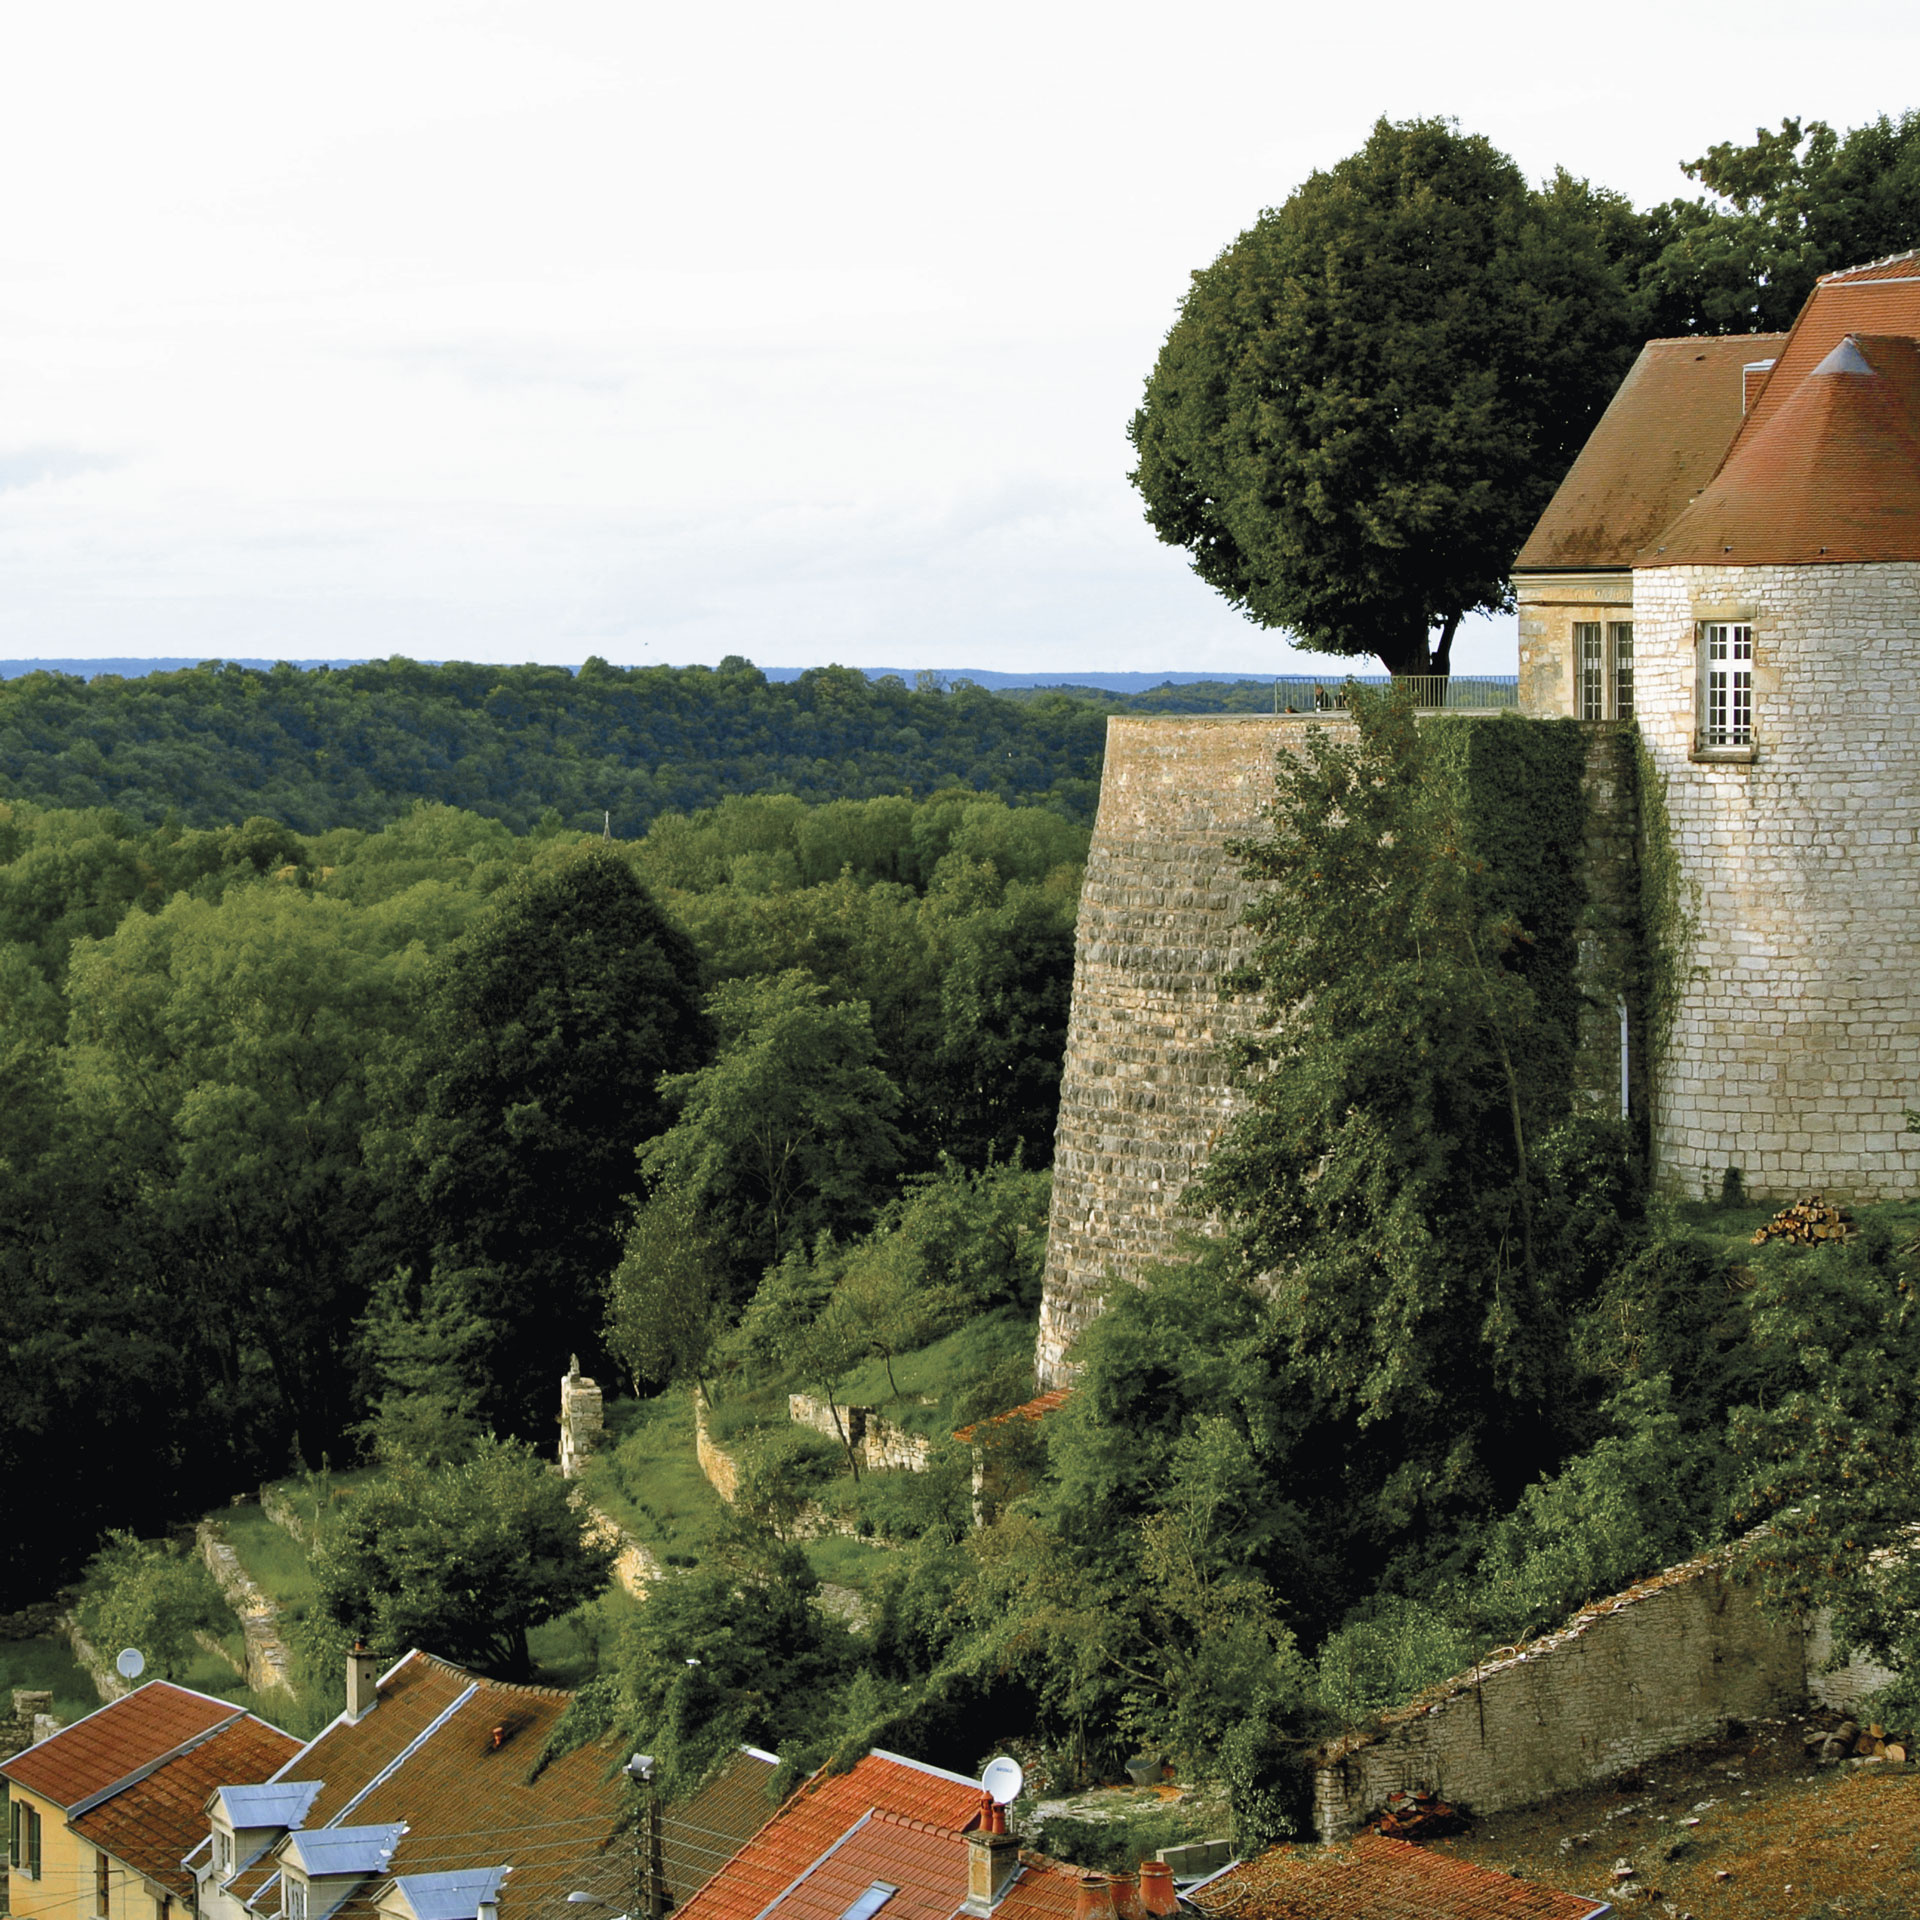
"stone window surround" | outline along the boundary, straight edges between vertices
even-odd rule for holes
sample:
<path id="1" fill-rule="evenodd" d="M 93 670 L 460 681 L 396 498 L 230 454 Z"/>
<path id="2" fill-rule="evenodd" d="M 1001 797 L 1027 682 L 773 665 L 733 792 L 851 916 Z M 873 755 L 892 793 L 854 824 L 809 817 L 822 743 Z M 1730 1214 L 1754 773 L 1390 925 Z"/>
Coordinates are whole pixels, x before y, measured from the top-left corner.
<path id="1" fill-rule="evenodd" d="M 1741 767 L 1756 763 L 1761 735 L 1760 670 L 1765 643 L 1758 604 L 1751 601 L 1701 597 L 1693 603 L 1691 614 L 1697 652 L 1706 624 L 1744 624 L 1752 629 L 1754 692 L 1752 738 L 1747 745 L 1710 747 L 1701 743 L 1704 719 L 1702 708 L 1704 678 L 1697 668 L 1694 677 L 1694 710 L 1691 717 L 1689 759 L 1695 763 Z"/>

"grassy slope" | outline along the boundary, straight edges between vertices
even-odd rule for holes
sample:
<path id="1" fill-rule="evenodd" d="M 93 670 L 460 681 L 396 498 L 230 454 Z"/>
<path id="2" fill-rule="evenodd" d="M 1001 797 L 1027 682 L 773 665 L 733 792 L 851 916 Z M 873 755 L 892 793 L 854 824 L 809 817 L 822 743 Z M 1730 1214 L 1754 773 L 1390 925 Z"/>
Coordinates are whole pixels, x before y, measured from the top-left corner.
<path id="1" fill-rule="evenodd" d="M 83 1717 L 101 1704 L 89 1675 L 78 1664 L 64 1640 L 47 1637 L 15 1641 L 0 1641 L 0 1691 L 16 1688 L 52 1691 L 54 1698 L 53 1712 L 65 1725 Z"/>

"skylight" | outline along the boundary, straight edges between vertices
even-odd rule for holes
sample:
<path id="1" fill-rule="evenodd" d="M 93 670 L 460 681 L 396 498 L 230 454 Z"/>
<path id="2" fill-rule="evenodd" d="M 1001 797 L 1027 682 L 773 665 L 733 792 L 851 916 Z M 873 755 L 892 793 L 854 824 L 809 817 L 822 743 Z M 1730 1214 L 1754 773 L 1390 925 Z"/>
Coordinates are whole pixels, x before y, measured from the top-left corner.
<path id="1" fill-rule="evenodd" d="M 876 1880 L 864 1893 L 849 1906 L 841 1916 L 839 1920 L 871 1920 L 899 1889 L 896 1885 Z"/>

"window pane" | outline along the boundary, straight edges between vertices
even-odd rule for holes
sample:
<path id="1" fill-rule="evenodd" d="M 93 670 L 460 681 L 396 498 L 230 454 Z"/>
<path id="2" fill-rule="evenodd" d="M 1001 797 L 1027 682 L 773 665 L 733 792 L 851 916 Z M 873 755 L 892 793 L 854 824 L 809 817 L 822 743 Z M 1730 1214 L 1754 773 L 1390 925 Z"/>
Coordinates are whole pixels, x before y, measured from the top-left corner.
<path id="1" fill-rule="evenodd" d="M 1577 710 L 1580 718 L 1588 720 L 1604 719 L 1605 680 L 1601 623 L 1589 623 L 1575 623 L 1573 628 L 1577 679 Z"/>
<path id="2" fill-rule="evenodd" d="M 1633 716 L 1633 623 L 1615 623 L 1610 627 L 1615 674 L 1615 691 L 1614 712 L 1616 718 L 1627 719 Z"/>

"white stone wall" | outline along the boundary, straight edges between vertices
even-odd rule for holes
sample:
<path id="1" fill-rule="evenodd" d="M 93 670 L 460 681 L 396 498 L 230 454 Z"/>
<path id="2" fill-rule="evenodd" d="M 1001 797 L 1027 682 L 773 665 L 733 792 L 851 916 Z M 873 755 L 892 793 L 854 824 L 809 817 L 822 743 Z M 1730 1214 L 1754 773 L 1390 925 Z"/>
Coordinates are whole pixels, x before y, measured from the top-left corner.
<path id="1" fill-rule="evenodd" d="M 1920 1136 L 1904 1132 L 1904 1108 L 1920 1103 L 1920 564 L 1645 569 L 1635 574 L 1637 710 L 1649 754 L 1666 783 L 1666 805 L 1698 925 L 1657 1090 L 1654 1163 L 1664 1186 L 1684 1193 L 1717 1192 L 1725 1167 L 1739 1167 L 1750 1195 L 1774 1201 L 1814 1191 L 1865 1202 L 1920 1193 Z M 1693 757 L 1696 620 L 1750 619 L 1755 631 L 1755 754 L 1750 763 L 1705 763 Z"/>

